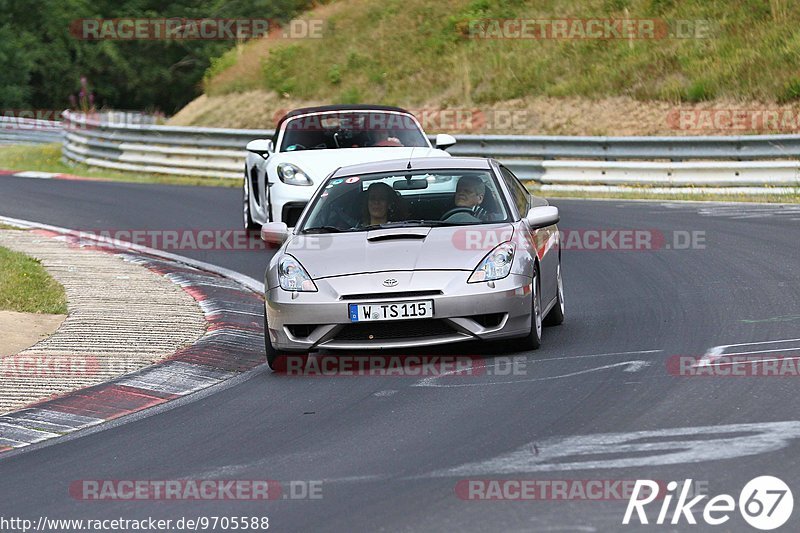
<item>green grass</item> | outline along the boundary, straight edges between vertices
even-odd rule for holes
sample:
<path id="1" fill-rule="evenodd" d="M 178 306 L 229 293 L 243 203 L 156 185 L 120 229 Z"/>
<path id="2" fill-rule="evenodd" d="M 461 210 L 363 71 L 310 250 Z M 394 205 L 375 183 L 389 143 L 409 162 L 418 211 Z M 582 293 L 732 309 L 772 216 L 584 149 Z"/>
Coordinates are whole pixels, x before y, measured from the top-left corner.
<path id="1" fill-rule="evenodd" d="M 52 144 L 28 146 L 10 146 L 0 147 L 0 169 L 8 170 L 35 171 L 70 174 L 85 177 L 105 179 L 115 181 L 180 185 L 200 185 L 230 187 L 241 187 L 241 181 L 234 179 L 194 177 L 188 177 L 132 172 L 124 172 L 92 167 L 82 164 L 68 164 L 62 161 L 61 144 Z"/>
<path id="2" fill-rule="evenodd" d="M 212 95 L 262 88 L 299 99 L 415 105 L 461 106 L 490 103 L 529 96 L 579 96 L 595 98 L 628 96 L 641 100 L 696 102 L 719 98 L 784 102 L 800 100 L 800 80 L 797 69 L 800 51 L 800 2 L 785 0 L 544 0 L 533 2 L 518 0 L 442 0 L 434 3 L 427 0 L 347 0 L 325 8 L 323 38 L 249 43 L 212 63 L 204 81 L 206 93 Z M 471 39 L 469 20 L 498 19 L 660 19 L 675 27 L 681 20 L 707 34 L 706 38 L 623 39 Z M 247 69 L 236 69 L 238 62 L 249 65 Z"/>
<path id="3" fill-rule="evenodd" d="M 46 272 L 39 261 L 23 254 L 0 247 L 0 310 L 6 310 L 31 313 L 66 314 L 67 310 L 66 297 L 63 287 Z"/>

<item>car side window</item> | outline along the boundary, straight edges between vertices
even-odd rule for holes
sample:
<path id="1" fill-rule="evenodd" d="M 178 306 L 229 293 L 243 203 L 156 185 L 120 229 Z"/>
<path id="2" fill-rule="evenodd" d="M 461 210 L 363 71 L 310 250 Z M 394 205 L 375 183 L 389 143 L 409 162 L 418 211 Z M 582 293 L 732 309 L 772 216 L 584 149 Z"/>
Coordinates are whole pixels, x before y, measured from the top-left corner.
<path id="1" fill-rule="evenodd" d="M 529 209 L 529 193 L 514 174 L 504 166 L 500 166 L 502 176 L 513 198 L 518 210 L 520 216 L 525 217 Z"/>

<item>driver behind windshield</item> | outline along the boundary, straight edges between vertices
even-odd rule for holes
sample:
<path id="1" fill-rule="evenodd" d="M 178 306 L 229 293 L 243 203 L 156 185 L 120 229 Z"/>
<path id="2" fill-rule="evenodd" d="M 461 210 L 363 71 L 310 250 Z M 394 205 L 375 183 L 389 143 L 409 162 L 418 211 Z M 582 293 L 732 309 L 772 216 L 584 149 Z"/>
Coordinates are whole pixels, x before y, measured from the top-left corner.
<path id="1" fill-rule="evenodd" d="M 454 197 L 455 208 L 450 210 L 454 213 L 446 217 L 446 221 L 453 222 L 487 221 L 488 217 L 488 213 L 481 205 L 484 199 L 486 192 L 486 187 L 483 181 L 477 176 L 462 176 L 458 181 Z"/>

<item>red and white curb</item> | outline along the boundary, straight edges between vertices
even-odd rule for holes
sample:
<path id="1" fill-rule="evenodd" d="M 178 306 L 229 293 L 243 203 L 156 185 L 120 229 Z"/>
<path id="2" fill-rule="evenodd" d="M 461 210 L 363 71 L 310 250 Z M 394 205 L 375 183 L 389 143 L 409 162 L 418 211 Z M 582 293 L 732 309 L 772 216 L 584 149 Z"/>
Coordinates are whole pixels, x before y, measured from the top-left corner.
<path id="1" fill-rule="evenodd" d="M 46 400 L 0 417 L 0 452 L 13 450 L 90 427 L 182 397 L 232 378 L 265 362 L 263 343 L 263 298 L 259 283 L 240 274 L 229 277 L 226 270 L 202 263 L 138 246 L 127 246 L 98 241 L 98 246 L 92 248 L 121 256 L 124 260 L 141 265 L 179 285 L 198 302 L 205 316 L 207 331 L 196 343 L 181 349 L 160 362 L 108 382 L 78 390 L 53 399 Z M 85 237 L 66 229 L 0 217 L 3 222 L 49 230 L 52 236 L 70 241 L 76 245 L 85 244 Z"/>

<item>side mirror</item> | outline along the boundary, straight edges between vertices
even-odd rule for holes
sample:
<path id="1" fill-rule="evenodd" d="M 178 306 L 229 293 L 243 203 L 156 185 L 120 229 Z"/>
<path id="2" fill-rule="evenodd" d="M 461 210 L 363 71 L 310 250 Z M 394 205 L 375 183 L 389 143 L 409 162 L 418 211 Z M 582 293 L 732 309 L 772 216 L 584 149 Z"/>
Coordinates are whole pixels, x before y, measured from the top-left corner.
<path id="1" fill-rule="evenodd" d="M 546 227 L 558 223 L 560 219 L 558 208 L 553 206 L 538 206 L 530 209 L 525 218 L 532 229 L 536 229 Z"/>
<path id="2" fill-rule="evenodd" d="M 257 139 L 249 142 L 246 146 L 246 150 L 253 153 L 257 154 L 266 159 L 274 150 L 274 148 L 272 140 L 262 139 Z"/>
<path id="3" fill-rule="evenodd" d="M 454 145 L 457 141 L 452 135 L 446 134 L 438 134 L 435 139 L 435 148 L 445 150 Z"/>
<path id="4" fill-rule="evenodd" d="M 282 245 L 287 239 L 289 235 L 289 231 L 286 224 L 282 222 L 271 222 L 273 223 L 268 223 L 262 226 L 261 231 L 261 239 L 267 243 L 276 246 Z"/>

